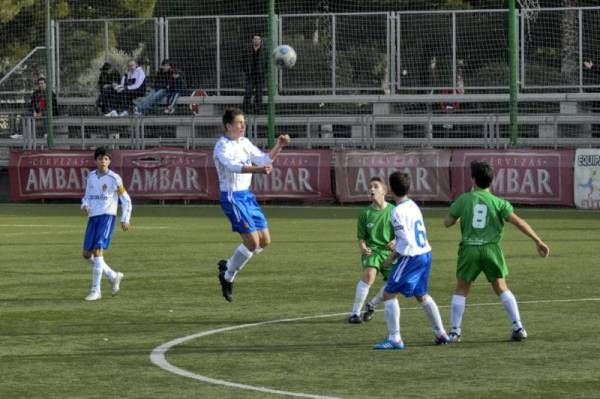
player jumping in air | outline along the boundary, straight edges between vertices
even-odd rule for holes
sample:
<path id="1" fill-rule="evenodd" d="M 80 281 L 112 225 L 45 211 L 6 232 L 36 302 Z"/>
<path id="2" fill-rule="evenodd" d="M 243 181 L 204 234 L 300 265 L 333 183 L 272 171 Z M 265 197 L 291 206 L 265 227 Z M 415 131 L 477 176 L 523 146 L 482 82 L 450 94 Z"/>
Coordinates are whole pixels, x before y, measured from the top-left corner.
<path id="1" fill-rule="evenodd" d="M 118 204 L 120 199 L 121 205 L 121 226 L 123 231 L 128 231 L 130 227 L 129 223 L 132 210 L 132 202 L 123 185 L 121 177 L 108 168 L 111 162 L 111 152 L 106 148 L 100 147 L 95 150 L 94 157 L 96 161 L 97 169 L 88 174 L 85 194 L 81 201 L 81 209 L 87 213 L 88 219 L 83 248 L 83 257 L 92 264 L 92 281 L 90 293 L 84 300 L 89 301 L 95 301 L 101 299 L 101 284 L 102 274 L 106 275 L 112 286 L 112 295 L 116 295 L 119 290 L 124 274 L 113 270 L 104 260 L 103 253 L 109 247 L 114 230 Z"/>
<path id="2" fill-rule="evenodd" d="M 219 178 L 220 196 L 219 200 L 224 213 L 228 218 L 234 231 L 240 234 L 242 242 L 234 251 L 230 259 L 218 261 L 218 276 L 224 298 L 228 301 L 232 301 L 233 280 L 254 254 L 258 254 L 271 242 L 271 238 L 266 218 L 257 202 L 254 194 L 250 191 L 252 173 L 270 174 L 272 170 L 272 163 L 284 146 L 288 145 L 291 141 L 289 135 L 280 135 L 275 146 L 267 154 L 260 150 L 245 137 L 246 125 L 243 112 L 238 109 L 227 109 L 223 116 L 223 124 L 225 128 L 225 133 L 215 145 L 213 155 L 215 165 Z"/>
<path id="3" fill-rule="evenodd" d="M 517 216 L 509 202 L 491 193 L 490 188 L 493 178 L 493 171 L 488 162 L 474 160 L 471 164 L 471 174 L 473 185 L 473 191 L 463 193 L 451 204 L 449 213 L 444 220 L 444 225 L 449 228 L 459 220 L 462 238 L 459 248 L 457 263 L 457 286 L 451 302 L 451 329 L 449 336 L 452 342 L 459 342 L 461 337 L 461 325 L 466 301 L 471 285 L 482 271 L 502 303 L 512 324 L 511 340 L 520 341 L 528 337 L 521 321 L 517 301 L 513 293 L 509 290 L 505 279 L 508 274 L 508 269 L 500 244 L 504 230 L 504 222 L 511 222 L 523 233 L 534 241 L 538 252 L 543 257 L 549 256 L 550 249 L 538 236 L 526 221 Z"/>

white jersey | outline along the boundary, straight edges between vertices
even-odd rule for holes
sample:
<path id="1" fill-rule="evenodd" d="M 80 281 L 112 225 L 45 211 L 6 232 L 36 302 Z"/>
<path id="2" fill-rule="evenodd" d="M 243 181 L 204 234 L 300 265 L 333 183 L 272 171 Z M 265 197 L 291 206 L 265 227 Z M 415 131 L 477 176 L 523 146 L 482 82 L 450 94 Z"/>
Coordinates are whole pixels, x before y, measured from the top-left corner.
<path id="1" fill-rule="evenodd" d="M 231 192 L 248 190 L 251 185 L 252 173 L 241 173 L 242 167 L 248 165 L 265 166 L 272 162 L 270 156 L 259 149 L 246 137 L 242 137 L 236 141 L 224 136 L 219 139 L 214 148 L 213 157 L 219 180 L 220 192 Z"/>
<path id="2" fill-rule="evenodd" d="M 395 252 L 402 256 L 416 256 L 431 251 L 431 247 L 428 242 L 425 225 L 421 211 L 415 202 L 410 199 L 406 199 L 396 206 L 392 214 L 392 223 L 394 228 L 396 241 Z"/>
<path id="3" fill-rule="evenodd" d="M 96 169 L 88 174 L 87 179 L 85 195 L 82 199 L 82 207 L 89 207 L 88 217 L 103 215 L 116 215 L 120 197 L 122 210 L 121 222 L 129 223 L 132 207 L 131 200 L 124 187 L 121 177 L 116 173 L 110 170 L 100 176 Z"/>

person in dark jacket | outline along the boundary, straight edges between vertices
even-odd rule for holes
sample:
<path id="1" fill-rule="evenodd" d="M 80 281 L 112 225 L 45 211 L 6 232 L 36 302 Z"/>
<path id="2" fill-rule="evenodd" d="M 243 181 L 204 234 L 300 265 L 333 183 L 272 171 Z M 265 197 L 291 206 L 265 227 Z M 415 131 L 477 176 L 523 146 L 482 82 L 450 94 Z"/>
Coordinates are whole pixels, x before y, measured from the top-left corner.
<path id="1" fill-rule="evenodd" d="M 185 90 L 185 82 L 181 74 L 177 69 L 174 64 L 171 64 L 171 67 L 169 79 L 167 87 L 167 106 L 164 110 L 164 114 L 173 114 L 175 111 L 175 107 L 177 100 L 179 96 L 184 94 Z"/>
<path id="2" fill-rule="evenodd" d="M 37 118 L 44 116 L 47 109 L 46 85 L 46 81 L 45 77 L 39 77 L 37 81 L 38 89 L 32 93 L 30 105 L 31 109 L 32 115 Z M 52 109 L 53 115 L 58 115 L 58 108 L 57 99 L 55 93 L 52 93 Z"/>
<path id="3" fill-rule="evenodd" d="M 121 80 L 121 75 L 109 62 L 105 62 L 100 69 L 100 73 L 98 81 L 98 85 L 99 95 L 97 99 L 96 104 L 101 110 L 103 114 L 110 112 L 110 108 L 116 99 L 116 92 L 113 87 L 116 83 L 117 86 Z"/>
<path id="4" fill-rule="evenodd" d="M 166 59 L 162 61 L 160 68 L 154 76 L 153 79 L 153 83 L 149 93 L 144 97 L 135 101 L 134 100 L 135 108 L 135 112 L 139 114 L 145 114 L 149 111 L 153 104 L 167 96 L 167 92 L 172 73 L 172 67 L 170 61 Z"/>
<path id="5" fill-rule="evenodd" d="M 253 34 L 252 46 L 249 50 L 247 55 L 244 61 L 243 70 L 246 76 L 246 90 L 243 102 L 243 108 L 246 113 L 252 113 L 250 108 L 252 97 L 254 97 L 254 105 L 253 112 L 262 112 L 262 98 L 265 82 L 267 56 L 264 47 L 262 37 L 258 34 Z"/>

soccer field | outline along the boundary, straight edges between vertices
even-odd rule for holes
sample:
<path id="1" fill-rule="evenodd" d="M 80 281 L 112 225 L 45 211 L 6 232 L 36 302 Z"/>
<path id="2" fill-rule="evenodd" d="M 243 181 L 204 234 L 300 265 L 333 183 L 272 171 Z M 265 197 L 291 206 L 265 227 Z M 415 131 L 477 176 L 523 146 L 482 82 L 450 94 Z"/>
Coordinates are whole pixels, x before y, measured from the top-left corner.
<path id="1" fill-rule="evenodd" d="M 239 241 L 217 206 L 135 206 L 132 219 L 133 231 L 117 231 L 104 259 L 116 270 L 126 273 L 119 295 L 111 298 L 109 282 L 103 281 L 103 299 L 89 304 L 83 300 L 89 290 L 90 268 L 80 256 L 86 219 L 75 204 L 0 204 L 0 398 L 276 398 L 280 397 L 405 398 L 591 398 L 600 396 L 599 289 L 600 213 L 567 209 L 517 209 L 552 248 L 548 259 L 538 257 L 533 243 L 509 224 L 503 245 L 511 273 L 507 282 L 517 297 L 529 339 L 520 343 L 509 342 L 509 323 L 503 308 L 482 275 L 473 286 L 463 324 L 463 340 L 459 344 L 436 347 L 427 320 L 414 299 L 400 299 L 402 335 L 407 346 L 404 351 L 372 351 L 372 345 L 388 335 L 380 306 L 372 322 L 352 326 L 346 322 L 361 271 L 355 236 L 358 207 L 265 207 L 274 244 L 251 261 L 236 280 L 233 303 L 223 300 L 217 278 L 217 260 L 228 257 Z M 441 222 L 446 208 L 423 209 L 433 252 L 430 292 L 440 306 L 444 322 L 447 326 L 453 287 L 459 228 L 444 229 Z M 166 351 L 166 362 L 188 373 L 184 377 L 154 365 L 150 356 L 154 349 L 172 340 L 195 335 Z"/>

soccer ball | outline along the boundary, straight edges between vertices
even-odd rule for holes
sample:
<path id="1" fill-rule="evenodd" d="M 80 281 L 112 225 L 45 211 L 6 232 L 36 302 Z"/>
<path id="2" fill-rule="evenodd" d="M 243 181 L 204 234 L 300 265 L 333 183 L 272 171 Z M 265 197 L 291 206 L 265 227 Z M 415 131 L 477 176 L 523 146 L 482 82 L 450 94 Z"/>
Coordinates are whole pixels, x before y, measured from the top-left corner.
<path id="1" fill-rule="evenodd" d="M 276 47 L 273 53 L 276 65 L 280 67 L 292 68 L 296 63 L 297 57 L 295 50 L 291 46 L 287 45 L 281 45 Z"/>

